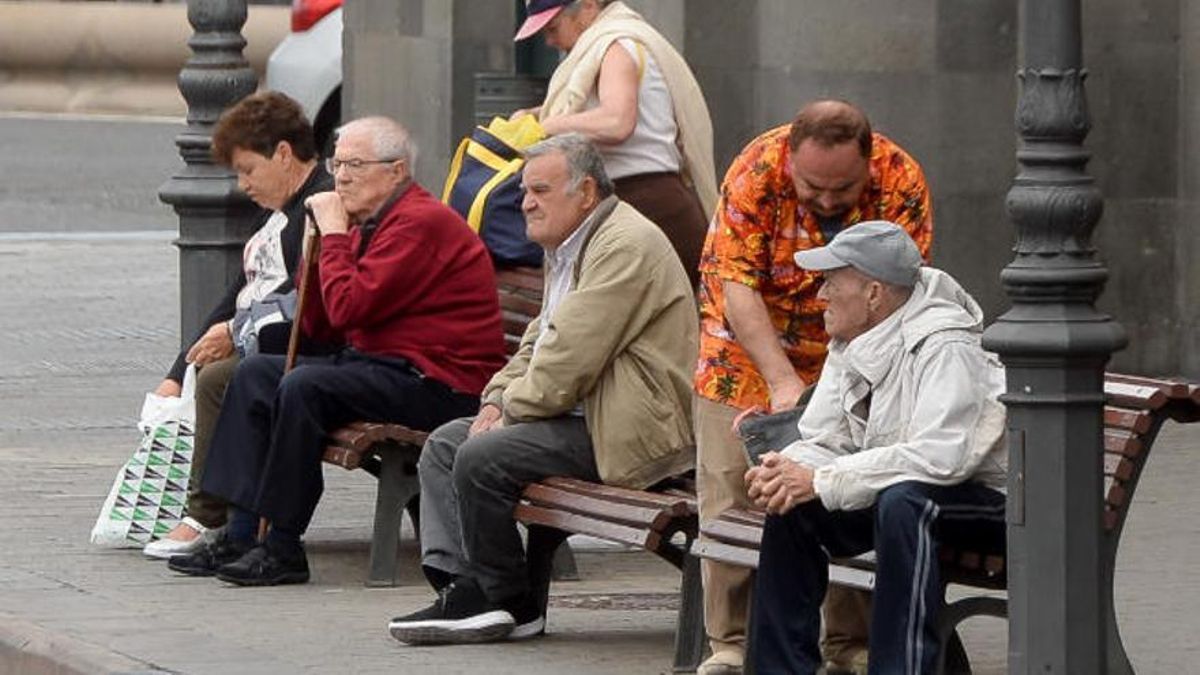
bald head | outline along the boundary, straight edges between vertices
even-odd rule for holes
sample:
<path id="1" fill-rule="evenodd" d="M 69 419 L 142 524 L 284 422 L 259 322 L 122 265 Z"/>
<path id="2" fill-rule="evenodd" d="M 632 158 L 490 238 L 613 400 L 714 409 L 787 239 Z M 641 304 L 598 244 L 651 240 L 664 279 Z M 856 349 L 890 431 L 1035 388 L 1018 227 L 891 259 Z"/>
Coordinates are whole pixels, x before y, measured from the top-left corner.
<path id="1" fill-rule="evenodd" d="M 863 158 L 870 158 L 872 146 L 872 131 L 869 121 L 863 112 L 848 102 L 840 100 L 829 99 L 811 102 L 801 109 L 792 124 L 789 136 L 789 146 L 794 152 L 805 141 L 811 139 L 819 145 L 827 148 L 853 142 L 857 144 L 859 152 Z"/>

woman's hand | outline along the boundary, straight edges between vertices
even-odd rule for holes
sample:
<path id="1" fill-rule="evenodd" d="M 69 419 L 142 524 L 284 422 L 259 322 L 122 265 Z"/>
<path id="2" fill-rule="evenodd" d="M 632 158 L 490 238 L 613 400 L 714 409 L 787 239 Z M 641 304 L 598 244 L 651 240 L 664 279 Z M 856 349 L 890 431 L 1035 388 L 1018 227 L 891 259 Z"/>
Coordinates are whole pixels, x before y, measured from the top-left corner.
<path id="1" fill-rule="evenodd" d="M 220 322 L 210 327 L 206 332 L 188 351 L 185 360 L 198 366 L 203 366 L 227 358 L 233 354 L 234 350 L 230 326 L 227 322 Z"/>
<path id="2" fill-rule="evenodd" d="M 159 396 L 166 397 L 179 397 L 181 394 L 181 385 L 180 383 L 170 379 L 165 379 L 158 386 L 153 393 Z"/>
<path id="3" fill-rule="evenodd" d="M 532 107 L 519 109 L 513 112 L 509 117 L 509 121 L 515 121 L 525 116 L 530 115 L 536 116 L 540 115 L 541 106 Z"/>

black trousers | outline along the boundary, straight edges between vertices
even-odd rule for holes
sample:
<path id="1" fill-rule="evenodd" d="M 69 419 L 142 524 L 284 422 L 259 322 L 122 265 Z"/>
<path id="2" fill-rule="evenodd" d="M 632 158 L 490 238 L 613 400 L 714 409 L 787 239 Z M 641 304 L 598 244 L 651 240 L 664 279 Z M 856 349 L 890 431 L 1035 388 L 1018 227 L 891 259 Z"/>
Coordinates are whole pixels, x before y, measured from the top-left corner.
<path id="1" fill-rule="evenodd" d="M 238 367 L 227 390 L 213 436 L 201 489 L 270 520 L 279 530 L 300 535 L 307 529 L 323 490 L 322 458 L 328 434 L 349 422 L 358 420 L 399 423 L 415 429 L 430 430 L 449 420 L 477 412 L 478 397 L 456 392 L 443 384 L 422 375 L 404 359 L 375 357 L 348 349 L 328 357 L 302 357 L 290 373 L 283 375 L 284 356 L 258 354 L 245 359 Z"/>
<path id="2" fill-rule="evenodd" d="M 941 543 L 987 553 L 1005 551 L 1005 495 L 976 483 L 942 486 L 906 481 L 882 490 L 874 506 L 858 511 L 827 511 L 819 501 L 805 503 L 780 516 L 767 516 L 763 531 L 754 598 L 752 629 L 755 671 L 764 674 L 815 674 L 822 663 L 819 648 L 820 608 L 828 584 L 828 556 L 848 557 L 874 549 L 877 557 L 869 642 L 869 672 L 873 675 L 916 675 L 933 672 L 938 652 L 937 615 L 944 598 L 937 553 Z"/>

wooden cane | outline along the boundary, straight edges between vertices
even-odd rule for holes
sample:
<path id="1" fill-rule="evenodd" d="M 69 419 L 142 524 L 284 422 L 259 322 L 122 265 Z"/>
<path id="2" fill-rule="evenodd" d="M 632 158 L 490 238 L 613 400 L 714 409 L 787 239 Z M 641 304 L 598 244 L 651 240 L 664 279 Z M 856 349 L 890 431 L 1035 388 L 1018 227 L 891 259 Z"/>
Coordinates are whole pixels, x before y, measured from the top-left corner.
<path id="1" fill-rule="evenodd" d="M 294 367 L 298 351 L 301 329 L 301 320 L 306 302 L 310 279 L 314 275 L 320 252 L 320 236 L 316 224 L 316 220 L 311 208 L 305 206 L 306 223 L 302 257 L 302 274 L 298 291 L 298 297 L 289 339 L 284 369 L 285 375 Z"/>
<path id="2" fill-rule="evenodd" d="M 304 241 L 302 247 L 302 274 L 298 290 L 298 296 L 289 338 L 284 368 L 285 375 L 293 369 L 297 356 L 301 331 L 301 320 L 306 302 L 308 286 L 312 277 L 315 273 L 320 251 L 320 236 L 313 211 L 306 204 L 305 208 L 306 220 Z M 263 542 L 269 525 L 267 518 L 260 518 L 257 539 Z"/>

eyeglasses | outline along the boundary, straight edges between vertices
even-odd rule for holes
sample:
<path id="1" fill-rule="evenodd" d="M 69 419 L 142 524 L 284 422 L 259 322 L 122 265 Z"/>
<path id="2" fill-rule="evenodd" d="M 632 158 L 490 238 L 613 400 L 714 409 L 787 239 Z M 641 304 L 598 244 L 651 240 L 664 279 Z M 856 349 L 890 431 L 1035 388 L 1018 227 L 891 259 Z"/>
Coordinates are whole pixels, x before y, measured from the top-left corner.
<path id="1" fill-rule="evenodd" d="M 365 166 L 375 164 L 390 164 L 401 160 L 397 159 L 367 160 L 357 159 L 342 160 L 330 157 L 325 160 L 324 165 L 329 174 L 334 175 L 339 169 L 344 168 L 353 173 L 361 172 Z"/>

